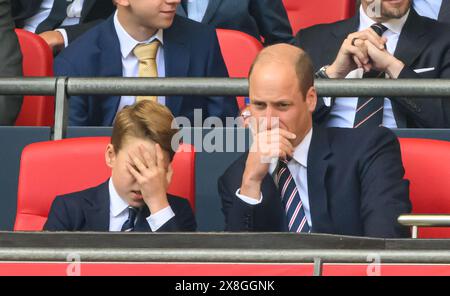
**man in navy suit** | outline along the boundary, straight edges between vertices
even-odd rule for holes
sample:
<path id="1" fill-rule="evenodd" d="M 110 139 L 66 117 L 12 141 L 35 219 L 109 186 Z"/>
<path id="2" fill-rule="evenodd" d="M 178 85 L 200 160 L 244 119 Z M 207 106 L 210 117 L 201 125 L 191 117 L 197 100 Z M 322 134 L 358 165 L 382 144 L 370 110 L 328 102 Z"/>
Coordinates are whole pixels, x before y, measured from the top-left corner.
<path id="1" fill-rule="evenodd" d="M 253 65 L 250 76 L 250 106 L 253 143 L 249 151 L 230 166 L 219 180 L 219 185 L 227 231 L 273 231 L 308 232 L 371 237 L 408 237 L 408 231 L 397 222 L 398 215 L 410 213 L 411 206 L 408 194 L 409 182 L 403 179 L 404 173 L 398 140 L 390 130 L 382 127 L 373 129 L 368 133 L 366 129 L 321 128 L 312 124 L 312 115 L 317 103 L 312 63 L 306 53 L 290 45 L 274 45 L 262 51 Z"/>
<path id="2" fill-rule="evenodd" d="M 182 4 L 177 7 L 177 14 L 184 16 L 202 23 L 211 25 L 217 28 L 236 30 L 241 31 L 254 37 L 259 40 L 263 37 L 265 46 L 277 43 L 294 43 L 294 39 L 288 17 L 284 6 L 282 0 L 186 0 L 182 0 Z"/>
<path id="3" fill-rule="evenodd" d="M 362 0 L 359 12 L 350 19 L 329 24 L 316 25 L 302 30 L 296 36 L 298 45 L 310 55 L 315 69 L 320 77 L 326 79 L 338 79 L 371 78 L 378 73 L 380 78 L 393 79 L 450 79 L 450 26 L 419 15 L 411 6 L 411 0 L 389 1 L 378 1 Z M 320 98 L 314 119 L 318 123 L 322 123 L 329 127 L 358 127 L 362 124 L 376 126 L 380 124 L 389 128 L 450 128 L 450 105 L 447 97 L 414 97 L 400 96 L 391 98 L 375 97 L 368 105 L 365 98 Z M 378 25 L 381 30 L 374 31 L 374 25 Z"/>
<path id="4" fill-rule="evenodd" d="M 12 2 L 12 13 L 17 27 L 21 28 L 40 35 L 51 47 L 58 51 L 62 48 L 66 46 L 90 28 L 111 15 L 115 9 L 112 0 L 16 0 Z"/>
<path id="5" fill-rule="evenodd" d="M 140 1 L 116 0 L 117 12 L 107 20 L 89 31 L 64 50 L 55 60 L 55 74 L 61 76 L 106 77 L 137 77 L 139 61 L 134 49 L 139 45 L 156 42 L 160 44 L 155 57 L 158 77 L 229 77 L 221 54 L 215 29 L 175 15 L 176 8 L 181 0 L 150 0 Z M 105 96 L 72 96 L 69 100 L 69 125 L 78 126 L 111 126 L 117 113 L 126 105 L 134 104 L 137 98 L 128 96 Z M 183 116 L 194 122 L 194 110 L 198 109 L 202 111 L 203 118 L 214 116 L 223 120 L 227 117 L 236 117 L 238 112 L 237 104 L 235 98 L 197 96 L 197 97 L 170 96 L 158 98 L 158 102 L 168 107 L 176 117 Z"/>
<path id="6" fill-rule="evenodd" d="M 171 180 L 172 170 L 170 163 L 177 147 L 172 147 L 172 138 L 178 129 L 172 129 L 171 124 L 173 117 L 167 108 L 155 102 L 143 101 L 135 105 L 124 108 L 118 115 L 114 125 L 111 143 L 106 147 L 105 158 L 107 164 L 112 170 L 111 178 L 99 186 L 82 191 L 58 197 L 53 202 L 44 230 L 53 231 L 138 231 L 142 232 L 171 231 L 196 231 L 196 222 L 188 200 L 167 194 L 167 189 Z"/>

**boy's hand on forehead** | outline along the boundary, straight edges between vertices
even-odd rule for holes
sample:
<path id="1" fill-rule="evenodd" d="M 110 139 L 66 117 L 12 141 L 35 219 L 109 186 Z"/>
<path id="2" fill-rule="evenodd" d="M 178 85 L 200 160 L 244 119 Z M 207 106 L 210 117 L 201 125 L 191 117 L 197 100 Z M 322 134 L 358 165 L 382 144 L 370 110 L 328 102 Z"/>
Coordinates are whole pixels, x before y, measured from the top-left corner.
<path id="1" fill-rule="evenodd" d="M 137 149 L 132 150 L 129 154 L 129 163 L 127 163 L 127 168 L 136 180 L 140 188 L 144 201 L 147 205 L 153 214 L 169 206 L 167 199 L 167 190 L 172 173 L 171 169 L 167 167 L 164 158 L 164 154 L 158 143 L 149 147 L 144 147 L 143 145 L 139 145 Z"/>

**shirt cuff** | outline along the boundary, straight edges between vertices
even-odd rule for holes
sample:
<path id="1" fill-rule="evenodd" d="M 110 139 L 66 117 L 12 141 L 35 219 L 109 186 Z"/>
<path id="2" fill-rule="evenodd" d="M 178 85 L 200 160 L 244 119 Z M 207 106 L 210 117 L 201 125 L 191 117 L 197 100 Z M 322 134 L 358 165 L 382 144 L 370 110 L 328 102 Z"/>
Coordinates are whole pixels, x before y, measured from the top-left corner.
<path id="1" fill-rule="evenodd" d="M 240 187 L 235 193 L 237 197 L 246 203 L 252 205 L 257 205 L 261 203 L 263 199 L 263 196 L 261 192 L 260 199 L 258 200 L 256 200 L 253 198 L 248 197 L 240 194 Z"/>
<path id="2" fill-rule="evenodd" d="M 170 206 L 169 206 L 153 214 L 146 218 L 152 231 L 155 232 L 176 215 L 174 213 Z"/>
<path id="3" fill-rule="evenodd" d="M 57 31 L 61 33 L 63 37 L 64 41 L 64 47 L 67 47 L 68 45 L 68 38 L 67 33 L 65 29 L 55 29 L 55 31 Z"/>

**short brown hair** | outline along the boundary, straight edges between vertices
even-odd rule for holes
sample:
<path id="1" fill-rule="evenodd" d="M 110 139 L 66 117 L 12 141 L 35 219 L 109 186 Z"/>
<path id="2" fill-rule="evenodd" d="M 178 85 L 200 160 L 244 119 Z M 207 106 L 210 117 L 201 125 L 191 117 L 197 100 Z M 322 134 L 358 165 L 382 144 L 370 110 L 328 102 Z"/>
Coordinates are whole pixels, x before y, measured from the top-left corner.
<path id="1" fill-rule="evenodd" d="M 308 91 L 314 84 L 314 71 L 312 61 L 309 55 L 304 51 L 298 48 L 297 59 L 296 57 L 295 68 L 296 74 L 299 85 L 299 88 L 306 101 L 306 96 Z M 273 47 L 278 45 L 273 45 L 268 47 L 267 47 L 262 51 L 258 55 L 253 62 L 250 69 L 248 77 L 250 77 L 252 73 L 254 68 L 260 61 L 262 56 L 269 50 Z"/>
<path id="2" fill-rule="evenodd" d="M 125 138 L 128 137 L 135 137 L 150 140 L 160 145 L 162 149 L 168 152 L 171 160 L 172 160 L 177 148 L 178 147 L 172 147 L 172 138 L 179 130 L 176 128 L 172 128 L 172 123 L 174 117 L 168 108 L 160 104 L 147 100 L 145 100 L 131 106 L 127 106 L 118 113 L 115 120 L 111 139 L 111 143 L 114 147 L 116 153 L 121 149 Z"/>
<path id="3" fill-rule="evenodd" d="M 310 56 L 306 52 L 302 51 L 299 55 L 295 67 L 297 78 L 299 83 L 300 89 L 305 99 L 309 89 L 314 86 L 314 72 L 312 62 Z"/>

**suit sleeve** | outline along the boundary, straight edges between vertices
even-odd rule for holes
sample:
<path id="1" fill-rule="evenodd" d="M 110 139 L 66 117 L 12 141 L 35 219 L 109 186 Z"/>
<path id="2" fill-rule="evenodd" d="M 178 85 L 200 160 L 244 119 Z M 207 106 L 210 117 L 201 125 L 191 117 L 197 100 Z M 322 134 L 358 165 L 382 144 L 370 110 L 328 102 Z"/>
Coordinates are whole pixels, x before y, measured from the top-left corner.
<path id="1" fill-rule="evenodd" d="M 228 73 L 220 48 L 216 32 L 215 30 L 210 30 L 210 44 L 208 60 L 206 77 L 227 78 L 229 77 Z M 236 98 L 232 97 L 215 96 L 208 98 L 208 113 L 206 116 L 213 117 L 211 116 L 219 117 L 225 124 L 225 119 L 228 117 L 234 118 L 238 116 L 238 108 Z"/>
<path id="2" fill-rule="evenodd" d="M 43 228 L 44 231 L 73 231 L 73 226 L 70 221 L 70 217 L 64 197 L 57 197 L 53 202 L 49 213 L 48 218 Z"/>
<path id="3" fill-rule="evenodd" d="M 235 232 L 242 231 L 253 231 L 253 210 L 255 206 L 248 204 L 236 197 L 235 191 L 227 183 L 225 175 L 218 180 L 218 190 L 221 197 L 222 203 L 222 211 L 224 215 L 225 219 L 225 231 Z"/>
<path id="4" fill-rule="evenodd" d="M 292 29 L 284 6 L 281 0 L 252 0 L 250 6 L 250 11 L 257 23 L 260 33 L 264 38 L 264 45 L 266 46 L 278 43 L 287 43 L 294 44 L 294 39 Z"/>
<path id="5" fill-rule="evenodd" d="M 186 199 L 178 198 L 176 208 L 174 205 L 173 208 L 176 215 L 173 217 L 158 229 L 156 232 L 195 232 L 197 227 L 195 217 L 189 203 Z"/>
<path id="6" fill-rule="evenodd" d="M 99 20 L 92 21 L 85 23 L 76 25 L 66 26 L 60 28 L 65 30 L 68 38 L 68 42 L 69 44 L 72 42 L 84 33 L 101 22 L 103 21 L 103 19 L 99 19 Z"/>
<path id="7" fill-rule="evenodd" d="M 364 224 L 364 235 L 371 237 L 382 237 L 387 238 L 406 237 L 410 236 L 408 229 L 397 222 L 397 218 L 403 214 L 411 213 L 411 204 L 409 198 L 409 181 L 404 179 L 404 170 L 401 157 L 400 146 L 397 138 L 390 130 L 383 128 L 379 128 L 374 131 L 372 136 L 367 142 L 363 151 L 364 155 L 360 162 L 361 194 L 361 213 Z"/>
<path id="8" fill-rule="evenodd" d="M 14 31 L 14 25 L 11 16 L 10 6 L 11 4 L 9 0 L 0 0 L 0 41 L 1 39 L 0 54 L 0 76 L 9 77 L 18 76 L 22 76 L 22 57 L 17 37 Z M 0 125 L 13 125 L 21 108 L 23 97 L 21 96 L 6 96 L 0 95 Z"/>
<path id="9" fill-rule="evenodd" d="M 408 116 L 411 117 L 419 128 L 446 128 L 450 127 L 450 107 L 449 98 L 441 98 L 437 97 L 432 99 L 428 98 L 404 97 L 393 98 Z M 440 73 L 436 78 L 450 79 L 450 48 L 447 52 L 442 65 L 440 65 Z M 399 75 L 398 79 L 418 79 L 429 78 L 415 72 L 409 67 L 406 65 Z"/>
<path id="10" fill-rule="evenodd" d="M 85 126 L 89 125 L 88 114 L 88 100 L 86 96 L 69 96 L 69 126 Z M 80 76 L 75 70 L 71 63 L 66 59 L 60 56 L 55 59 L 54 66 L 54 70 L 55 76 L 75 77 Z"/>

